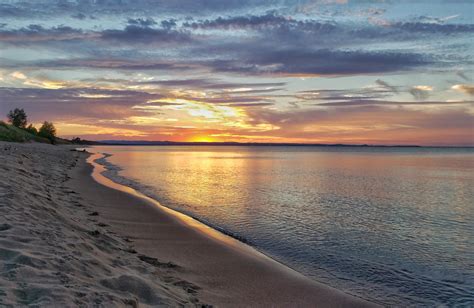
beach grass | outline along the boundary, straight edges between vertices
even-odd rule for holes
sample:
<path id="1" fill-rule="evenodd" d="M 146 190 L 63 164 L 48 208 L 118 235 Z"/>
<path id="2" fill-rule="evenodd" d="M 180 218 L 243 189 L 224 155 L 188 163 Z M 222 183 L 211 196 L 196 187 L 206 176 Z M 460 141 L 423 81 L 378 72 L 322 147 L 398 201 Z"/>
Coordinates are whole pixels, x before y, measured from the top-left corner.
<path id="1" fill-rule="evenodd" d="M 29 142 L 33 141 L 41 143 L 51 143 L 48 139 L 42 137 L 36 136 L 24 130 L 8 124 L 0 120 L 0 141 L 19 142 Z"/>

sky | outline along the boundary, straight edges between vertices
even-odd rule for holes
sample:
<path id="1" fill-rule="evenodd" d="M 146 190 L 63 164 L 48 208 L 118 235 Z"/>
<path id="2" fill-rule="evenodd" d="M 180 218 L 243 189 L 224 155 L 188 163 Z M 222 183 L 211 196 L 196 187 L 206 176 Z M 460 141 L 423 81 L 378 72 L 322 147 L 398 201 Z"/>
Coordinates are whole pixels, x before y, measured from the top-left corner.
<path id="1" fill-rule="evenodd" d="M 474 1 L 450 0 L 385 0 L 177 0 L 173 1 L 155 0 L 0 0 L 0 118 L 13 108 L 24 108 L 31 122 L 37 125 L 46 120 L 54 122 L 61 137 L 79 137 L 91 140 L 145 140 L 327 143 L 362 144 L 474 145 Z"/>

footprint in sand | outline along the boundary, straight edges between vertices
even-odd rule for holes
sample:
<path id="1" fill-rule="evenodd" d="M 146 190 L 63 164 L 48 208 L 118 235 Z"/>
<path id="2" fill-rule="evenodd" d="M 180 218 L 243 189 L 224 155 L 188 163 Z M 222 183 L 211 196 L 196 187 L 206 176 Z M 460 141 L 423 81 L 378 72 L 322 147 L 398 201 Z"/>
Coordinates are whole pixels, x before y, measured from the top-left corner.
<path id="1" fill-rule="evenodd" d="M 12 227 L 11 225 L 4 223 L 5 224 L 0 224 L 0 232 L 3 231 L 5 231 L 11 229 Z"/>
<path id="2" fill-rule="evenodd" d="M 143 255 L 139 255 L 138 258 L 144 262 L 148 263 L 154 266 L 162 268 L 178 268 L 179 266 L 173 263 L 169 262 L 165 263 L 158 261 L 158 259 L 151 257 Z"/>
<path id="3" fill-rule="evenodd" d="M 187 293 L 195 295 L 198 291 L 200 288 L 197 286 L 187 281 L 181 280 L 174 283 L 173 284 L 173 285 L 178 286 L 184 289 Z"/>
<path id="4" fill-rule="evenodd" d="M 146 281 L 134 276 L 128 275 L 121 275 L 118 277 L 110 278 L 101 280 L 100 283 L 105 287 L 110 289 L 114 291 L 118 291 L 122 293 L 128 293 L 128 294 L 136 297 L 139 301 L 149 305 L 156 306 L 165 306 L 161 299 L 156 295 L 156 291 L 153 286 L 146 282 Z"/>
<path id="5" fill-rule="evenodd" d="M 88 234 L 92 236 L 99 236 L 100 234 L 101 233 L 97 230 L 92 230 L 94 231 L 88 231 Z"/>

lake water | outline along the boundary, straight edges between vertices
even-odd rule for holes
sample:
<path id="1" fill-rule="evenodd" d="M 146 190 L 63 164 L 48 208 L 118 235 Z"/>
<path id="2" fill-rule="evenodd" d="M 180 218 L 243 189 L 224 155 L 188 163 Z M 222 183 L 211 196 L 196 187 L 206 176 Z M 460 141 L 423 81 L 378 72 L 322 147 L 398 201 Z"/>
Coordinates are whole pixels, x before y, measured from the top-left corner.
<path id="1" fill-rule="evenodd" d="M 314 279 L 352 294 L 386 305 L 412 306 L 474 306 L 474 149 L 311 147 L 205 146 L 98 146 L 93 151 L 112 154 L 104 163 L 110 168 L 106 175 L 118 182 L 131 186 L 156 199 L 164 205 L 185 213 L 246 242 L 268 255 Z"/>

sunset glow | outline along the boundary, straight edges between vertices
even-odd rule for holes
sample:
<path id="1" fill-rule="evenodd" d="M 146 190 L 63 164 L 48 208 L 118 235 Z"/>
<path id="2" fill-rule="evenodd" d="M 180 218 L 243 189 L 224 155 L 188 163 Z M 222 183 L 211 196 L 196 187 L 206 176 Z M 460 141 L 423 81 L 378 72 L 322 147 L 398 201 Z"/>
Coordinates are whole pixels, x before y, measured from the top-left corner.
<path id="1" fill-rule="evenodd" d="M 55 123 L 60 136 L 68 138 L 77 136 L 92 140 L 133 140 L 282 142 L 370 144 L 474 145 L 473 67 L 472 63 L 474 26 L 470 1 L 451 4 L 440 1 L 419 2 L 349 1 L 287 1 L 283 3 L 261 1 L 225 4 L 203 1 L 176 3 L 141 1 L 65 1 L 63 7 L 52 0 L 26 2 L 12 0 L 0 7 L 2 22 L 0 27 L 0 112 L 3 116 L 12 108 L 24 108 L 34 124 L 49 119 Z M 192 9 L 194 16 L 185 15 Z"/>
<path id="2" fill-rule="evenodd" d="M 143 307 L 474 307 L 474 0 L 0 0 L 0 218 L 0 307 Z"/>
<path id="3" fill-rule="evenodd" d="M 214 142 L 219 141 L 215 139 L 217 138 L 213 138 L 208 136 L 193 136 L 195 137 L 191 137 L 188 141 L 193 142 Z"/>

